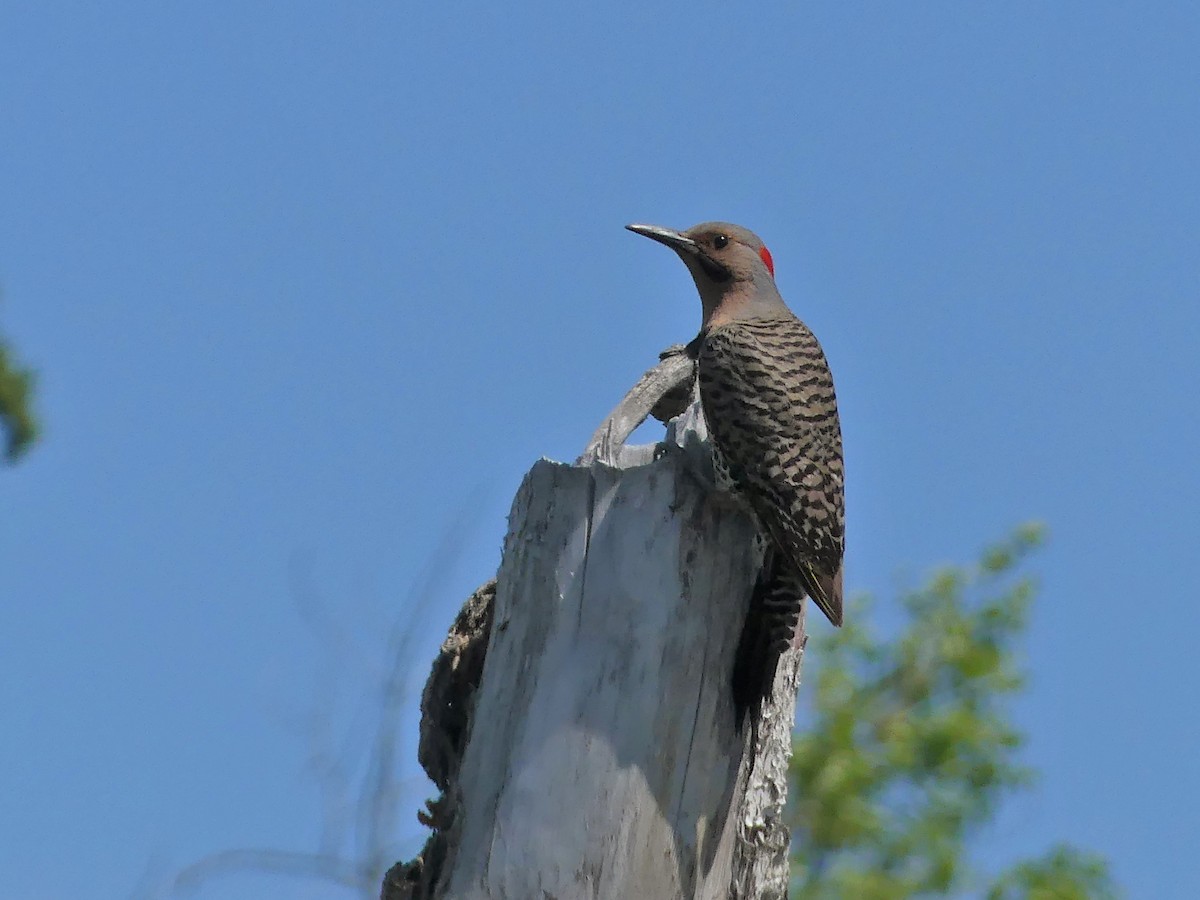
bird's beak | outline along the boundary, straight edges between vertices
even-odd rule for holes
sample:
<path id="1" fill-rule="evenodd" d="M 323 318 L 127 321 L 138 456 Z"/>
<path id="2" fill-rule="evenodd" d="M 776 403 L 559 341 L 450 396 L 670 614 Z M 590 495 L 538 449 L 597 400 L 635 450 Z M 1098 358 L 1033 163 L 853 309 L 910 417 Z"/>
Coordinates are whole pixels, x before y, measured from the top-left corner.
<path id="1" fill-rule="evenodd" d="M 679 252 L 688 252 L 694 255 L 699 253 L 699 248 L 696 242 L 677 231 L 659 226 L 646 224 L 635 224 L 625 226 L 628 230 L 647 237 L 665 245 Z"/>
<path id="2" fill-rule="evenodd" d="M 677 231 L 659 226 L 635 223 L 625 226 L 628 230 L 647 237 L 665 245 L 676 251 L 691 269 L 692 265 L 688 260 L 689 256 L 697 263 L 702 271 L 712 280 L 718 282 L 728 281 L 731 277 L 730 269 L 726 265 L 711 258 L 696 241 Z"/>

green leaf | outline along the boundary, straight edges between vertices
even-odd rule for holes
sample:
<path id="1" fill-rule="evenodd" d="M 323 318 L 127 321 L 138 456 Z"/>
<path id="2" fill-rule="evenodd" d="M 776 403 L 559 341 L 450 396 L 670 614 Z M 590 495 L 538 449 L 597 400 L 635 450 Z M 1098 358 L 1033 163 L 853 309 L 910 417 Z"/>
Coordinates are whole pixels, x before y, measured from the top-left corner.
<path id="1" fill-rule="evenodd" d="M 994 815 L 1005 795 L 1030 784 L 1034 774 L 1016 759 L 1023 738 L 1012 722 L 1007 702 L 1025 683 L 1017 654 L 1034 594 L 1034 581 L 1017 573 L 1032 551 L 1043 542 L 1045 528 L 1035 523 L 1019 527 L 1010 538 L 985 550 L 976 566 L 942 567 L 925 585 L 900 599 L 908 619 L 892 640 L 877 638 L 870 627 L 871 600 L 859 597 L 850 604 L 845 628 L 812 641 L 817 672 L 809 678 L 807 724 L 796 736 L 790 771 L 792 804 L 789 812 L 794 841 L 792 895 L 806 900 L 959 896 L 988 883 L 969 861 L 968 842 Z M 1102 861 L 1060 847 L 1038 860 L 1020 863 L 989 884 L 990 900 L 1013 900 L 1017 897 L 1115 897 Z"/>
<path id="2" fill-rule="evenodd" d="M 34 378 L 32 371 L 19 367 L 6 343 L 0 340 L 0 429 L 4 434 L 4 456 L 11 463 L 16 461 L 31 447 L 38 437 L 39 428 L 31 407 Z"/>

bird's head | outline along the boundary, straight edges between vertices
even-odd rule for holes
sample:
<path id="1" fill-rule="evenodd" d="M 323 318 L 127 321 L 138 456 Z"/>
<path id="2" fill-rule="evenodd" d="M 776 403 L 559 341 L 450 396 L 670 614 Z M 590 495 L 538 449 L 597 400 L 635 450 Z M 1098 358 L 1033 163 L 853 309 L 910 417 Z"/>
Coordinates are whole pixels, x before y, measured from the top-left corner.
<path id="1" fill-rule="evenodd" d="M 773 313 L 783 305 L 774 282 L 774 267 L 771 255 L 757 235 L 743 227 L 723 222 L 706 222 L 681 232 L 655 225 L 629 224 L 627 229 L 661 243 L 676 251 L 691 273 L 701 297 L 705 328 L 727 320 Z"/>

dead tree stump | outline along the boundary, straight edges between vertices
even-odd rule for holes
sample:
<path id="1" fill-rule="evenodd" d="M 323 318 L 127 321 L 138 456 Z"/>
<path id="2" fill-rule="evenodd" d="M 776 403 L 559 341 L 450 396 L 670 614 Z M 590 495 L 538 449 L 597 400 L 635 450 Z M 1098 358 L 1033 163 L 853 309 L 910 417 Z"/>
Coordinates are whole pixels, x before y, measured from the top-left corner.
<path id="1" fill-rule="evenodd" d="M 578 464 L 539 461 L 528 473 L 514 501 L 499 574 L 468 601 L 440 655 L 423 696 L 421 762 L 443 793 L 422 820 L 436 829 L 420 858 L 393 868 L 385 878 L 383 898 L 501 900 L 785 898 L 789 833 L 781 820 L 803 637 L 781 658 L 773 696 L 746 735 L 735 730 L 730 685 L 734 654 L 759 564 L 755 520 L 742 505 L 713 491 L 705 428 L 698 403 L 687 404 L 695 377 L 691 360 L 674 348 L 640 381 L 599 430 Z M 627 436 L 651 412 L 674 417 L 661 446 L 622 447 Z"/>

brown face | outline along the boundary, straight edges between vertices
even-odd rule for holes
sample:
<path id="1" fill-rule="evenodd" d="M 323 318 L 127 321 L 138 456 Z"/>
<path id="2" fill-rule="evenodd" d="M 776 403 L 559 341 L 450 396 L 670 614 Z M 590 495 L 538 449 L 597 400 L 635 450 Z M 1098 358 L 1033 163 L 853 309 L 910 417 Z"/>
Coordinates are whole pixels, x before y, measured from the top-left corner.
<path id="1" fill-rule="evenodd" d="M 737 254 L 736 247 L 730 245 L 735 243 L 728 234 L 719 230 L 707 230 L 699 232 L 693 229 L 683 234 L 694 242 L 694 254 L 696 261 L 707 276 L 716 283 L 722 283 L 728 281 L 733 277 Z"/>
<path id="2" fill-rule="evenodd" d="M 626 226 L 629 230 L 668 246 L 676 252 L 690 271 L 699 293 L 703 312 L 703 327 L 750 314 L 776 314 L 783 304 L 774 283 L 773 266 L 770 255 L 756 235 L 742 227 L 724 222 L 707 222 L 681 232 L 655 225 L 633 224 Z"/>
<path id="3" fill-rule="evenodd" d="M 652 225 L 633 224 L 626 227 L 630 230 L 671 247 L 693 268 L 717 285 L 737 279 L 752 281 L 764 270 L 773 277 L 773 263 L 764 245 L 753 233 L 739 226 L 720 222 L 710 222 L 695 226 L 683 232 Z"/>
<path id="4" fill-rule="evenodd" d="M 720 283 L 733 279 L 753 281 L 755 276 L 765 266 L 767 273 L 774 277 L 773 262 L 767 249 L 756 236 L 742 228 L 721 223 L 706 223 L 683 232 L 683 236 L 693 242 L 696 250 L 696 259 L 705 274 L 715 282 Z"/>

